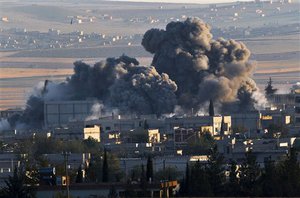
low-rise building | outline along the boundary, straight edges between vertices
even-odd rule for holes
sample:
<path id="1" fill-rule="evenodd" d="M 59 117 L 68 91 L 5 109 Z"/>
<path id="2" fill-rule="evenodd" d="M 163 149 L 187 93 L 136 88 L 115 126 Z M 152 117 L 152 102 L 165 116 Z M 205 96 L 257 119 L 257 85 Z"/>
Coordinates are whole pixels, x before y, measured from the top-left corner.
<path id="1" fill-rule="evenodd" d="M 2 187 L 6 185 L 5 182 L 9 177 L 9 176 L 13 176 L 14 171 L 15 167 L 19 167 L 21 162 L 21 156 L 13 153 L 2 153 L 4 154 L 0 154 L 0 187 Z"/>
<path id="2" fill-rule="evenodd" d="M 1 111 L 0 112 L 0 118 L 7 119 L 12 116 L 15 115 L 20 115 L 24 112 L 23 111 L 22 109 L 9 109 Z"/>
<path id="3" fill-rule="evenodd" d="M 291 124 L 291 116 L 286 113 L 285 111 L 279 110 L 264 110 L 259 112 L 261 112 L 261 126 L 263 129 L 266 128 L 272 124 L 280 126 L 285 126 Z"/>
<path id="4" fill-rule="evenodd" d="M 200 131 L 192 128 L 175 128 L 174 131 L 174 138 L 175 144 L 187 144 L 187 143 L 192 140 L 190 139 L 194 140 L 198 137 L 200 137 Z"/>
<path id="5" fill-rule="evenodd" d="M 70 122 L 67 126 L 53 129 L 53 138 L 58 139 L 65 141 L 72 140 L 85 140 L 91 138 L 95 139 L 96 141 L 100 142 L 101 138 L 100 137 L 101 132 L 100 126 L 96 125 L 84 125 L 84 122 Z"/>
<path id="6" fill-rule="evenodd" d="M 295 105 L 294 120 L 294 124 L 296 127 L 300 127 L 300 93 L 296 93 L 298 94 L 295 94 Z"/>
<path id="7" fill-rule="evenodd" d="M 56 153 L 54 154 L 43 154 L 44 159 L 46 159 L 49 163 L 50 164 L 54 166 L 64 164 L 66 159 L 65 160 L 66 154 L 68 158 L 66 162 L 69 168 L 70 169 L 77 170 L 79 166 L 86 167 L 88 167 L 91 159 L 91 154 L 89 153 L 65 153 L 67 154 L 61 153 Z"/>
<path id="8" fill-rule="evenodd" d="M 258 111 L 248 111 L 250 112 L 242 113 L 237 113 L 231 114 L 232 128 L 234 129 L 238 128 L 242 128 L 246 130 L 247 132 L 247 136 L 249 137 L 256 136 L 257 131 L 261 129 L 261 113 Z"/>
<path id="9" fill-rule="evenodd" d="M 101 130 L 104 134 L 113 131 L 118 131 L 120 132 L 133 130 L 139 127 L 144 127 L 145 125 L 149 126 L 145 128 L 148 128 L 159 129 L 160 132 L 164 131 L 164 121 L 163 119 L 159 119 L 154 115 L 142 115 L 138 116 L 130 115 L 124 116 L 126 115 L 119 115 L 115 116 L 114 113 L 112 116 L 106 117 L 102 117 L 98 119 L 88 121 L 85 123 L 89 125 L 92 124 L 96 124 L 101 126 Z"/>
<path id="10" fill-rule="evenodd" d="M 221 140 L 217 142 L 219 151 L 225 158 L 228 163 L 232 160 L 235 160 L 239 164 L 243 163 L 245 159 L 247 152 L 250 152 L 256 156 L 256 162 L 261 166 L 259 167 L 264 167 L 264 164 L 267 160 L 280 161 L 284 160 L 286 157 L 290 147 L 292 147 L 296 138 L 295 137 L 291 138 L 281 138 L 277 138 L 267 139 L 242 139 L 230 138 Z"/>
<path id="11" fill-rule="evenodd" d="M 86 125 L 84 129 L 83 130 L 83 139 L 87 139 L 91 138 L 94 139 L 99 142 L 101 141 L 100 136 L 101 131 L 100 130 L 100 126 L 96 125 Z"/>
<path id="12" fill-rule="evenodd" d="M 229 135 L 231 132 L 231 124 L 232 126 L 231 116 L 193 116 L 195 117 L 190 117 L 176 118 L 178 117 L 172 118 L 168 118 L 165 120 L 165 124 L 166 130 L 170 133 L 174 133 L 174 128 L 187 128 L 200 129 L 201 127 L 205 127 L 209 126 L 211 130 L 212 131 L 210 131 L 213 136 L 217 135 L 221 135 L 221 128 L 224 135 Z M 223 130 L 222 128 L 222 124 L 223 126 Z"/>

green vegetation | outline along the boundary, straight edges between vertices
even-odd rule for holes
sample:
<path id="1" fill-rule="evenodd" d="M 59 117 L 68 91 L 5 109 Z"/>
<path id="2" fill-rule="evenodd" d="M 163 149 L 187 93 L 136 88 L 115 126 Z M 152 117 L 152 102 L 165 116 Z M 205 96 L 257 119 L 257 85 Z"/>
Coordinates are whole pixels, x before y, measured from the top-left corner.
<path id="1" fill-rule="evenodd" d="M 83 181 L 83 171 L 81 166 L 79 166 L 76 177 L 76 181 L 74 182 L 78 183 L 82 183 Z"/>
<path id="2" fill-rule="evenodd" d="M 60 153 L 65 150 L 72 153 L 92 153 L 92 154 L 96 153 L 100 151 L 100 147 L 98 142 L 94 139 L 90 138 L 86 140 L 73 140 L 65 141 L 54 139 L 50 137 L 49 138 L 36 136 L 37 137 L 30 138 L 25 141 L 18 142 L 17 144 L 17 148 L 15 148 L 16 152 L 20 154 L 27 153 L 31 157 L 38 158 L 44 154 L 47 154 Z"/>
<path id="3" fill-rule="evenodd" d="M 210 149 L 210 148 L 214 147 L 215 143 L 215 141 L 210 132 L 208 131 L 204 131 L 200 133 L 200 136 L 197 135 L 189 140 L 186 149 L 184 150 L 185 154 L 191 154 L 195 155 L 202 154 L 208 154 Z"/>
<path id="4" fill-rule="evenodd" d="M 235 161 L 230 161 L 228 178 L 226 180 L 225 175 L 224 164 L 222 156 L 217 151 L 215 147 L 211 151 L 208 163 L 205 164 L 198 161 L 189 168 L 190 165 L 187 166 L 186 177 L 182 182 L 182 188 L 180 192 L 180 196 L 192 196 L 197 197 L 208 196 L 231 197 L 299 197 L 300 193 L 300 168 L 296 151 L 292 148 L 284 161 L 276 162 L 270 160 L 266 160 L 264 168 L 261 168 L 256 161 L 254 154 L 250 152 L 246 153 L 244 161 L 239 168 Z"/>
<path id="5" fill-rule="evenodd" d="M 152 181 L 153 179 L 153 164 L 152 157 L 150 156 L 148 156 L 147 163 L 147 168 L 146 177 L 148 182 Z"/>
<path id="6" fill-rule="evenodd" d="M 181 176 L 182 178 L 182 176 L 178 170 L 177 169 L 177 168 L 170 166 L 168 166 L 163 169 L 159 170 L 155 173 L 155 178 L 154 176 L 155 181 L 167 180 L 171 181 L 174 180 L 178 180 Z"/>
<path id="7" fill-rule="evenodd" d="M 119 159 L 113 154 L 105 150 L 103 153 L 99 153 L 92 155 L 92 158 L 88 168 L 84 171 L 86 171 L 86 182 L 88 183 L 111 182 L 120 182 L 124 177 L 124 173 L 121 171 L 120 166 Z"/>
<path id="8" fill-rule="evenodd" d="M 267 86 L 265 88 L 265 95 L 268 96 L 269 96 L 276 93 L 277 89 L 275 88 L 273 88 L 272 84 L 272 80 L 270 76 Z"/>
<path id="9" fill-rule="evenodd" d="M 107 156 L 107 152 L 108 151 L 104 150 L 104 156 L 102 170 L 102 182 L 108 182 L 109 178 L 108 177 L 108 167 Z"/>
<path id="10" fill-rule="evenodd" d="M 288 128 L 285 126 L 281 124 L 271 124 L 266 128 L 268 129 L 268 133 L 264 135 L 266 136 L 263 137 L 269 138 L 273 138 L 277 136 L 278 134 L 279 133 L 280 133 L 280 137 L 287 137 L 288 133 Z"/>
<path id="11" fill-rule="evenodd" d="M 33 185 L 29 186 L 26 184 L 34 184 L 31 182 L 31 178 L 28 178 L 24 171 L 15 167 L 13 176 L 9 176 L 9 177 L 7 181 L 5 181 L 6 187 L 0 190 L 0 197 L 7 198 L 34 198 L 35 196 L 35 190 Z"/>

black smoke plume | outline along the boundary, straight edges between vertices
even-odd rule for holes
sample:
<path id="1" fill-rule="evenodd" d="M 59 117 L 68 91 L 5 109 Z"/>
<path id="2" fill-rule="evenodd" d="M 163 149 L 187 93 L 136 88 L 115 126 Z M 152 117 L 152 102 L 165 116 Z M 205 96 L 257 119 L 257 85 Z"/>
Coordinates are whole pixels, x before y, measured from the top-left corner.
<path id="1" fill-rule="evenodd" d="M 260 94 L 252 94 L 258 90 L 253 80 L 251 79 L 255 66 L 249 62 L 250 52 L 243 43 L 232 40 L 226 40 L 222 38 L 215 40 L 210 32 L 210 26 L 197 18 L 189 18 L 183 22 L 172 22 L 167 25 L 165 30 L 151 29 L 146 32 L 142 41 L 142 44 L 147 51 L 154 54 L 152 65 L 156 68 L 159 73 L 167 73 L 171 79 L 175 81 L 178 87 L 176 94 L 178 100 L 178 104 L 185 109 L 198 108 L 211 99 L 224 106 L 234 103 L 235 110 L 242 109 L 244 110 L 253 108 L 256 101 L 253 97 L 260 97 Z"/>
<path id="2" fill-rule="evenodd" d="M 168 75 L 164 73 L 159 74 L 153 66 L 140 66 L 136 59 L 124 55 L 118 58 L 109 58 L 105 61 L 99 62 L 92 66 L 80 61 L 74 62 L 74 74 L 68 78 L 63 83 L 57 84 L 51 81 L 47 81 L 35 90 L 34 94 L 28 99 L 25 110 L 22 116 L 12 117 L 9 121 L 14 128 L 19 124 L 26 125 L 31 128 L 42 128 L 44 116 L 44 101 L 72 100 L 85 100 L 88 98 L 96 98 L 102 101 L 104 106 L 118 109 L 121 114 L 155 114 L 160 115 L 166 113 L 172 112 L 177 102 L 175 92 L 177 89 L 176 83 L 169 79 Z"/>
<path id="3" fill-rule="evenodd" d="M 154 54 L 151 66 L 140 66 L 137 60 L 124 55 L 118 58 L 109 58 L 92 66 L 80 61 L 74 62 L 74 74 L 59 84 L 47 81 L 36 89 L 35 93 L 29 98 L 23 115 L 14 117 L 9 120 L 12 125 L 17 126 L 21 123 L 34 128 L 41 128 L 43 124 L 44 101 L 73 100 L 85 100 L 89 98 L 96 98 L 102 101 L 104 107 L 117 108 L 121 114 L 155 114 L 159 115 L 173 112 L 179 104 L 181 110 L 200 109 L 210 100 L 224 111 L 245 110 L 253 109 L 255 104 L 265 100 L 251 77 L 256 67 L 249 62 L 250 52 L 243 43 L 232 40 L 226 40 L 222 38 L 214 40 L 210 30 L 210 26 L 197 18 L 190 18 L 183 22 L 172 22 L 167 25 L 165 30 L 153 29 L 147 31 L 144 36 L 142 44 L 146 50 Z"/>

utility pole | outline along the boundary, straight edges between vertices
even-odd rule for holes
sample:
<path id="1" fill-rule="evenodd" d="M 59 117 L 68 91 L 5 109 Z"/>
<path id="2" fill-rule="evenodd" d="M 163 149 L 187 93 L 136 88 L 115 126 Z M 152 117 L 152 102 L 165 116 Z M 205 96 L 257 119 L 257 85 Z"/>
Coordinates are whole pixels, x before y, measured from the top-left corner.
<path id="1" fill-rule="evenodd" d="M 164 174 L 162 175 L 164 175 L 163 186 L 163 197 L 165 198 L 169 198 L 169 194 L 168 189 L 169 191 L 168 186 L 168 182 L 166 172 L 166 161 L 164 158 L 163 163 L 163 170 Z"/>
<path id="2" fill-rule="evenodd" d="M 69 182 L 68 173 L 68 157 L 69 157 L 71 153 L 69 152 L 63 151 L 62 154 L 64 157 L 65 168 L 66 180 L 66 186 L 67 194 L 67 198 L 70 198 Z"/>

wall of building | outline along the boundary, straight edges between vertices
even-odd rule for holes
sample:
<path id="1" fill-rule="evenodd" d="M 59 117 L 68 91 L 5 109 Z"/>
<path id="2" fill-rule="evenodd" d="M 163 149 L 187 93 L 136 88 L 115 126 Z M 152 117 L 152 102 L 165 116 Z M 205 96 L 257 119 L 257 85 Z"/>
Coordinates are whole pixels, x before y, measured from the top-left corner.
<path id="1" fill-rule="evenodd" d="M 71 121 L 84 121 L 88 116 L 92 114 L 92 108 L 95 103 L 100 102 L 96 100 L 87 100 L 85 101 L 46 101 L 44 105 L 44 123 L 46 128 L 51 127 L 59 127 L 63 126 L 67 124 Z"/>
<path id="2" fill-rule="evenodd" d="M 15 167 L 19 167 L 20 165 L 20 155 L 19 155 L 12 153 L 3 153 L 5 154 L 0 154 L 0 188 L 6 186 L 5 182 L 9 177 L 13 175 L 14 169 Z"/>
<path id="3" fill-rule="evenodd" d="M 152 143 L 156 143 L 160 142 L 160 134 L 158 129 L 149 129 L 148 132 L 148 140 L 149 144 L 150 142 Z"/>
<path id="4" fill-rule="evenodd" d="M 295 106 L 294 121 L 294 125 L 298 127 L 300 126 L 300 94 L 296 94 L 295 97 Z"/>
<path id="5" fill-rule="evenodd" d="M 237 127 L 244 127 L 247 131 L 251 135 L 257 132 L 257 130 L 261 128 L 261 125 L 260 120 L 261 116 L 260 112 L 256 111 L 251 111 L 253 112 L 239 113 L 231 114 L 232 128 Z"/>
<path id="6" fill-rule="evenodd" d="M 90 137 L 98 141 L 99 143 L 100 141 L 100 126 L 96 125 L 91 125 L 93 126 L 85 126 L 85 128 L 83 130 L 83 139 L 88 139 Z"/>
<path id="7" fill-rule="evenodd" d="M 175 118 L 170 118 L 165 120 L 165 125 L 167 130 L 169 130 L 173 131 L 174 127 L 185 128 L 195 128 L 200 129 L 200 127 L 205 126 L 212 126 L 212 131 L 211 131 L 213 135 L 218 135 L 220 132 L 222 123 L 222 119 L 224 119 L 225 126 L 225 134 L 229 134 L 230 133 L 231 125 L 231 116 L 195 116 L 195 117 Z"/>
<path id="8" fill-rule="evenodd" d="M 150 117 L 151 118 L 132 118 L 112 117 L 108 117 L 104 118 L 101 118 L 98 120 L 87 121 L 86 124 L 91 125 L 93 124 L 100 125 L 103 133 L 107 133 L 113 131 L 129 131 L 139 127 L 143 127 L 145 122 L 146 121 L 150 129 L 151 128 L 159 129 L 160 132 L 165 130 L 164 129 L 164 121 L 159 119 Z"/>

